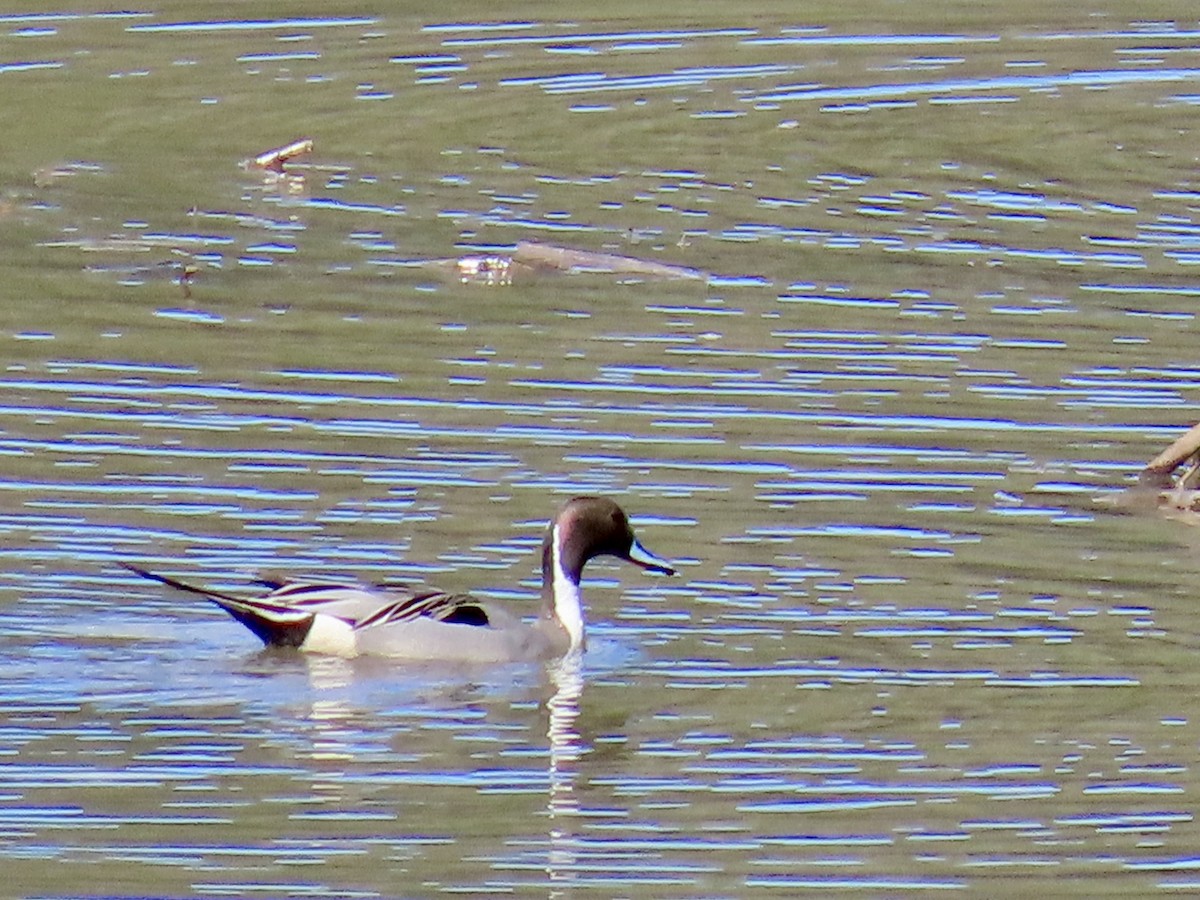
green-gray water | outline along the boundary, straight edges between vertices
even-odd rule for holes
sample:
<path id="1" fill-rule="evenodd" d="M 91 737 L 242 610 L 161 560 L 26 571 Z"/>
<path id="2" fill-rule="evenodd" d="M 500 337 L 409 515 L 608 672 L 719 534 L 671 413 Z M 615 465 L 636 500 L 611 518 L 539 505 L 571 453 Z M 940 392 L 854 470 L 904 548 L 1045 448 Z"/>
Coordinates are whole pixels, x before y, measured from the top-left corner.
<path id="1" fill-rule="evenodd" d="M 790 896 L 801 894 L 1145 895 L 1199 890 L 1196 539 L 1188 524 L 1126 510 L 1114 500 L 1140 466 L 1194 419 L 1200 208 L 1194 117 L 1200 100 L 1196 11 L 1186 4 L 600 4 L 570 15 L 562 4 L 470 4 L 409 16 L 339 3 L 247 4 L 159 3 L 126 13 L 0 15 L 0 810 L 3 894 L 14 896 Z M 423 582 L 525 602 L 534 595 L 540 529 L 564 497 L 587 491 L 617 497 L 654 550 L 681 563 L 673 581 L 599 562 L 586 579 L 592 641 L 581 671 L 519 667 L 468 673 L 259 654 L 253 636 L 201 601 L 135 580 L 119 559 L 242 592 L 261 571 Z M 525 239 L 700 269 L 707 281 L 535 272 L 502 287 L 460 282 L 440 259 L 507 252 Z M 304 136 L 316 146 L 282 178 L 239 167 L 240 160 Z"/>

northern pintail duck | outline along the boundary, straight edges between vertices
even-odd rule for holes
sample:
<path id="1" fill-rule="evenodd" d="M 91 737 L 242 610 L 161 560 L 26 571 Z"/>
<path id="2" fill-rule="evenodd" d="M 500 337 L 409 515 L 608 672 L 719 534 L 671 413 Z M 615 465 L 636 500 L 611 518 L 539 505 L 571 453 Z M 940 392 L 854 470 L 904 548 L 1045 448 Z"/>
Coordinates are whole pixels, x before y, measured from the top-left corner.
<path id="1" fill-rule="evenodd" d="M 271 590 L 263 596 L 249 599 L 190 584 L 128 564 L 124 566 L 142 576 L 184 591 L 203 595 L 248 628 L 269 647 L 283 647 L 344 657 L 379 655 L 412 660 L 482 662 L 552 659 L 583 648 L 585 635 L 580 582 L 583 566 L 594 557 L 608 554 L 651 571 L 673 575 L 676 569 L 644 548 L 635 537 L 625 512 L 611 499 L 584 496 L 567 501 L 547 528 L 542 549 L 542 605 L 539 617 L 528 623 L 499 604 L 465 595 L 436 592 L 401 593 L 394 589 L 343 583 L 266 582 Z"/>

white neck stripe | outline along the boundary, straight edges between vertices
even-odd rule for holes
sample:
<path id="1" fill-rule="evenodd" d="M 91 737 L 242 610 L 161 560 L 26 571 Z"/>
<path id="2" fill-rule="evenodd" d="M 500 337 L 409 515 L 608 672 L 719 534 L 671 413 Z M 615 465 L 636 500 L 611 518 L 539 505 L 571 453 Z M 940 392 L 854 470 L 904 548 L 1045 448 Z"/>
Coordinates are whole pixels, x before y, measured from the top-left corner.
<path id="1" fill-rule="evenodd" d="M 553 578 L 552 589 L 555 615 L 569 635 L 572 651 L 582 646 L 584 635 L 584 626 L 581 591 L 578 583 L 564 570 L 562 565 L 559 526 L 554 524 L 551 546 Z"/>

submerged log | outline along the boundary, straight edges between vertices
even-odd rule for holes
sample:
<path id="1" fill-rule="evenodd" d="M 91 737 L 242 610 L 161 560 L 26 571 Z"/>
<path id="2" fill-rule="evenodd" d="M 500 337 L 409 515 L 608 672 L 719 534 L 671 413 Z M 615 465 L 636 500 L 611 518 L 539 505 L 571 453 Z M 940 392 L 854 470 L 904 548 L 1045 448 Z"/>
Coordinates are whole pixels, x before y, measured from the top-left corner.
<path id="1" fill-rule="evenodd" d="M 522 279 L 534 272 L 564 274 L 588 272 L 610 274 L 633 274 L 656 278 L 701 280 L 709 276 L 697 269 L 615 254 L 602 253 L 521 240 L 510 256 L 495 254 L 472 254 L 452 259 L 427 260 L 424 264 L 453 271 L 461 282 L 489 285 L 510 285 L 518 274 Z"/>
<path id="2" fill-rule="evenodd" d="M 697 269 L 615 254 L 595 252 L 551 245 L 530 241 L 519 241 L 513 254 L 514 261 L 539 269 L 557 271 L 596 272 L 618 274 L 636 274 L 650 277 L 701 280 L 707 277 L 704 272 Z"/>

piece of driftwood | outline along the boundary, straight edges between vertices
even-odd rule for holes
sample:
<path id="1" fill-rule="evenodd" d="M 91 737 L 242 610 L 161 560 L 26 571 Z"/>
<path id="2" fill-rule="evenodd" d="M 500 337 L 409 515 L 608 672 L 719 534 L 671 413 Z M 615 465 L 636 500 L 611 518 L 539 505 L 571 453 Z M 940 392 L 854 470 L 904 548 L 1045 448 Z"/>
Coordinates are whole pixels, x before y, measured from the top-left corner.
<path id="1" fill-rule="evenodd" d="M 313 139 L 304 138 L 264 152 L 244 162 L 244 166 L 262 169 L 277 173 L 282 174 L 286 163 L 295 158 L 312 152 L 314 145 Z"/>
<path id="2" fill-rule="evenodd" d="M 589 251 L 551 245 L 533 241 L 519 241 L 513 254 L 513 260 L 536 269 L 556 271 L 596 272 L 616 274 L 635 274 L 649 277 L 698 280 L 706 279 L 706 274 L 697 269 L 622 255 Z"/>
<path id="3" fill-rule="evenodd" d="M 1139 474 L 1137 485 L 1130 494 L 1130 498 L 1136 500 L 1136 496 L 1153 497 L 1160 508 L 1193 512 L 1200 511 L 1200 423 L 1187 431 L 1147 464 Z"/>
<path id="4" fill-rule="evenodd" d="M 1170 475 L 1182 462 L 1200 451 L 1200 424 L 1196 424 L 1182 435 L 1144 467 L 1143 473 L 1165 474 Z"/>

